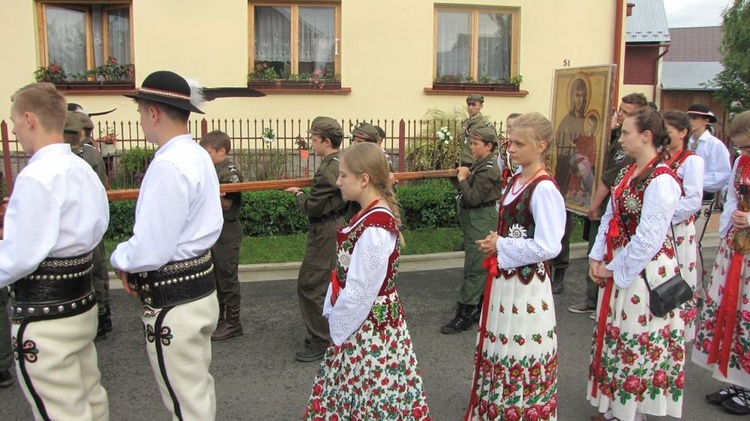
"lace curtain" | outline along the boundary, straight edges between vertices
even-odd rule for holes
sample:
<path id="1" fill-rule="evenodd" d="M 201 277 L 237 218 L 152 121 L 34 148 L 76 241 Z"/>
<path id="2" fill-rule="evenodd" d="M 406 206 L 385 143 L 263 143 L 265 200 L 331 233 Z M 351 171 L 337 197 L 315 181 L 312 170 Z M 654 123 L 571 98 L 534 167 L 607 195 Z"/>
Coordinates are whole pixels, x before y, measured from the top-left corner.
<path id="1" fill-rule="evenodd" d="M 130 43 L 130 14 L 128 8 L 120 8 L 107 11 L 108 29 L 108 46 L 109 56 L 115 57 L 120 64 L 125 64 L 132 63 Z"/>
<path id="2" fill-rule="evenodd" d="M 438 11 L 437 56 L 437 76 L 456 75 L 462 80 L 469 76 L 479 81 L 483 76 L 488 76 L 494 81 L 510 77 L 511 54 L 512 14 L 500 13 L 479 13 L 478 38 L 478 68 L 476 72 L 470 74 L 471 47 L 473 34 L 471 22 L 472 12 L 468 11 Z"/>
<path id="3" fill-rule="evenodd" d="M 308 73 L 320 69 L 329 72 L 333 70 L 335 39 L 335 9 L 331 7 L 299 7 L 298 12 L 297 32 L 299 33 L 298 46 L 299 68 L 300 73 Z M 255 37 L 254 41 L 256 62 L 273 62 L 290 63 L 292 47 L 291 42 L 291 7 L 275 6 L 256 6 L 254 10 L 255 24 Z"/>

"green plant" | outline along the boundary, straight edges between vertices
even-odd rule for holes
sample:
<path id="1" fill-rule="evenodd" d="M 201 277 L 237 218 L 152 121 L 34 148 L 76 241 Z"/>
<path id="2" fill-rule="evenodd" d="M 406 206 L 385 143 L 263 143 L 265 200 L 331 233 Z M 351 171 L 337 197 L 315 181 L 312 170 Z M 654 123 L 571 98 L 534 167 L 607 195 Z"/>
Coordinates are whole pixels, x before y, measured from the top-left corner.
<path id="1" fill-rule="evenodd" d="M 480 83 L 484 83 L 489 84 L 487 83 L 492 83 L 492 79 L 489 75 L 483 74 L 485 75 L 480 76 L 479 81 Z"/>
<path id="2" fill-rule="evenodd" d="M 109 204 L 110 216 L 108 229 L 105 234 L 105 238 L 109 240 L 120 241 L 127 240 L 132 234 L 132 230 L 135 219 L 135 211 L 136 201 L 116 201 Z"/>
<path id="3" fill-rule="evenodd" d="M 40 67 L 35 70 L 34 75 L 37 82 L 49 82 L 54 83 L 65 82 L 68 76 L 64 69 L 61 65 L 52 64 L 45 67 Z"/>
<path id="4" fill-rule="evenodd" d="M 120 64 L 116 57 L 109 56 L 105 63 L 92 69 L 87 72 L 88 75 L 104 81 L 132 81 L 134 74 L 134 64 L 130 63 L 126 64 Z"/>
<path id="5" fill-rule="evenodd" d="M 262 139 L 267 143 L 272 143 L 276 138 L 276 136 L 274 130 L 269 126 L 265 128 L 264 128 L 261 134 Z"/>
<path id="6" fill-rule="evenodd" d="M 274 68 L 270 66 L 266 62 L 257 64 L 252 72 L 248 74 L 249 81 L 273 81 L 278 79 L 279 77 L 277 73 Z"/>
<path id="7" fill-rule="evenodd" d="M 401 210 L 403 224 L 410 229 L 433 227 L 454 227 L 458 226 L 456 211 L 456 188 L 447 180 L 429 180 L 413 185 L 400 186 L 398 190 L 398 198 Z"/>
<path id="8" fill-rule="evenodd" d="M 307 218 L 299 209 L 293 195 L 282 191 L 274 190 L 266 191 L 244 192 L 242 196 L 242 209 L 241 218 L 245 236 L 260 236 L 287 235 L 305 231 L 308 223 Z"/>
<path id="9" fill-rule="evenodd" d="M 513 76 L 509 79 L 509 83 L 517 87 L 519 87 L 523 81 L 523 76 L 520 74 L 516 74 L 518 75 Z"/>
<path id="10" fill-rule="evenodd" d="M 451 111 L 445 111 L 437 109 L 431 109 L 426 113 L 422 131 L 417 139 L 413 139 L 407 146 L 405 157 L 405 164 L 408 171 L 415 171 L 436 170 L 454 168 L 455 163 L 459 161 L 461 149 L 460 144 L 463 138 L 461 131 L 461 123 L 468 115 L 464 109 L 455 108 Z M 445 142 L 446 138 L 450 141 Z"/>
<path id="11" fill-rule="evenodd" d="M 464 79 L 463 83 L 475 83 L 475 82 L 474 78 L 470 75 L 467 75 Z"/>
<path id="12" fill-rule="evenodd" d="M 453 74 L 447 74 L 436 77 L 433 82 L 442 83 L 459 83 L 461 82 L 461 78 L 457 75 Z"/>
<path id="13" fill-rule="evenodd" d="M 155 151 L 151 149 L 136 147 L 123 151 L 119 165 L 122 179 L 125 180 L 125 187 L 135 187 L 139 186 L 145 174 L 149 164 L 153 159 Z"/>
<path id="14" fill-rule="evenodd" d="M 298 136 L 295 141 L 299 150 L 308 150 L 312 147 L 309 141 L 303 137 L 302 136 Z"/>
<path id="15" fill-rule="evenodd" d="M 249 169 L 249 181 L 265 181 L 282 179 L 285 173 L 287 162 L 287 156 L 285 150 L 270 150 L 268 151 L 260 151 L 256 153 L 250 153 L 239 155 L 240 167 Z"/>

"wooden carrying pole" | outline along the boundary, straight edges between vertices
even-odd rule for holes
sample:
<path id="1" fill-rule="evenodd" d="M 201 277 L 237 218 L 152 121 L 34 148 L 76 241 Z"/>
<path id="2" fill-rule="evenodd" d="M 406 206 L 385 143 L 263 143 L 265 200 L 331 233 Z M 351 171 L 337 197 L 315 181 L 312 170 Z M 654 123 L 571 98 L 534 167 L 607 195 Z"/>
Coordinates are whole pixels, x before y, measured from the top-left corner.
<path id="1" fill-rule="evenodd" d="M 285 180 L 263 181 L 221 184 L 220 187 L 221 192 L 230 193 L 228 192 L 271 190 L 280 190 L 291 187 L 309 187 L 312 183 L 312 179 L 298 179 L 294 180 Z M 408 172 L 394 173 L 396 180 L 400 181 L 445 178 L 456 177 L 456 170 L 441 170 L 439 171 Z M 134 200 L 138 198 L 139 189 L 129 189 L 127 190 L 118 190 L 108 191 L 108 197 L 110 201 L 115 201 Z"/>

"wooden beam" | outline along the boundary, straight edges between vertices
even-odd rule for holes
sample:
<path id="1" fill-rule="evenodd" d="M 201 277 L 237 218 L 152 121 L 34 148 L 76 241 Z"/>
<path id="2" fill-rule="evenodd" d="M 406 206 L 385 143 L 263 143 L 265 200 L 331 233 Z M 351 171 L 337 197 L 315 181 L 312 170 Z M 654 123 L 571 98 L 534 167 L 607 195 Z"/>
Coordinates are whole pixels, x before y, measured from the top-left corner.
<path id="1" fill-rule="evenodd" d="M 247 191 L 272 190 L 280 190 L 291 187 L 309 187 L 312 183 L 312 179 L 297 179 L 293 180 L 258 181 L 226 184 L 220 184 L 220 191 L 225 193 Z M 442 170 L 438 171 L 409 172 L 394 173 L 396 180 L 401 181 L 444 178 L 456 177 L 456 170 Z M 108 200 L 113 201 L 133 200 L 138 199 L 139 189 L 130 189 L 128 190 L 116 190 L 108 191 Z"/>

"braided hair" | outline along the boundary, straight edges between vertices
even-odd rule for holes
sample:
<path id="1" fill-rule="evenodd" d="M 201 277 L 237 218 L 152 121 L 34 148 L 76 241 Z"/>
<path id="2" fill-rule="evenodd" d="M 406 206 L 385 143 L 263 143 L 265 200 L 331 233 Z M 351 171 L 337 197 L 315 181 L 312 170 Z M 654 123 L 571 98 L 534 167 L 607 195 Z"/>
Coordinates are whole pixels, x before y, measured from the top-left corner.
<path id="1" fill-rule="evenodd" d="M 369 177 L 370 183 L 378 192 L 381 197 L 387 204 L 394 216 L 397 226 L 401 226 L 402 224 L 399 206 L 390 176 L 390 169 L 384 152 L 379 146 L 373 143 L 362 142 L 354 144 L 343 150 L 340 155 L 340 159 L 354 175 L 359 176 L 366 173 Z M 406 245 L 399 230 L 399 238 L 402 246 Z"/>

